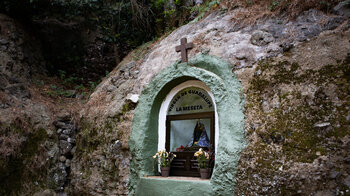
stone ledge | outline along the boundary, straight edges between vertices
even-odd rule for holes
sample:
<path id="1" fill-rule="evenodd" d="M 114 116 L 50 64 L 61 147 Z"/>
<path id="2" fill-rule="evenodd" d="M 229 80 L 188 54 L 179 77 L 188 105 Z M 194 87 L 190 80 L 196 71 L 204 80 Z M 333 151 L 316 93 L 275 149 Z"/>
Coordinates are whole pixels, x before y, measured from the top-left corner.
<path id="1" fill-rule="evenodd" d="M 212 189 L 211 185 L 210 180 L 191 177 L 172 177 L 150 176 L 145 177 L 141 177 L 139 184 L 138 193 L 137 191 L 136 195 L 144 195 L 161 196 L 168 195 L 166 196 L 177 195 L 195 196 L 199 195 L 203 196 L 208 195 L 212 195 Z"/>
<path id="2" fill-rule="evenodd" d="M 158 179 L 163 180 L 175 180 L 190 181 L 210 181 L 210 179 L 202 179 L 199 177 L 189 177 L 173 176 L 166 177 L 158 176 L 145 176 L 144 178 Z"/>

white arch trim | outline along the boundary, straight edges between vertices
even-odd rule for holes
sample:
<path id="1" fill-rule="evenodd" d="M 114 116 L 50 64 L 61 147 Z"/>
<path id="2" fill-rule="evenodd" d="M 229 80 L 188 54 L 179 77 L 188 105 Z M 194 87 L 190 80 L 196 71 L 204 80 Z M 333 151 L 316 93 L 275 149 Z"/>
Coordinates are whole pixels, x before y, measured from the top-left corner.
<path id="1" fill-rule="evenodd" d="M 167 111 L 170 103 L 173 97 L 180 91 L 186 88 L 191 87 L 196 87 L 204 89 L 209 95 L 212 100 L 214 105 L 215 117 L 215 152 L 217 152 L 217 148 L 219 135 L 219 133 L 218 114 L 217 113 L 215 100 L 213 95 L 210 89 L 204 82 L 196 80 L 190 80 L 180 84 L 172 89 L 167 95 L 163 102 L 162 102 L 159 114 L 158 129 L 158 151 L 160 150 L 164 150 L 165 148 L 166 136 L 166 121 Z"/>

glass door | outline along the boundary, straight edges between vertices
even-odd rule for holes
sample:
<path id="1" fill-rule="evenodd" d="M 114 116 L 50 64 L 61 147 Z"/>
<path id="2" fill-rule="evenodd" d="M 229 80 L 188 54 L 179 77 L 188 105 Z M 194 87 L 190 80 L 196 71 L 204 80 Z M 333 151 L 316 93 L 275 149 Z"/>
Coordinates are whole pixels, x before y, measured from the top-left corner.
<path id="1" fill-rule="evenodd" d="M 201 148 L 213 154 L 214 144 L 215 139 L 214 130 L 214 112 L 206 112 L 202 113 L 197 113 L 177 115 L 168 115 L 166 122 L 166 150 L 174 153 L 178 156 L 173 160 L 171 167 L 171 171 L 170 175 L 179 176 L 199 176 L 198 169 L 198 163 L 194 157 L 194 153 Z"/>

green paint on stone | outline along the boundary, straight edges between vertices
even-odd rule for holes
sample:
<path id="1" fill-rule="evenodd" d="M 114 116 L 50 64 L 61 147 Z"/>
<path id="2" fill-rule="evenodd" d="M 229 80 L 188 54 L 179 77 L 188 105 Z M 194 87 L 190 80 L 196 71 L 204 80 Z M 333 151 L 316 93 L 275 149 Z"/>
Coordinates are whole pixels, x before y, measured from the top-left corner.
<path id="1" fill-rule="evenodd" d="M 181 195 L 188 196 L 196 196 L 200 195 L 203 196 L 207 196 L 212 195 L 212 188 L 209 180 L 182 180 L 166 178 L 148 178 L 142 177 L 140 180 L 139 187 L 137 187 L 137 191 L 136 195 L 140 195 L 163 196 L 177 196 Z"/>
<path id="2" fill-rule="evenodd" d="M 219 123 L 219 139 L 215 165 L 212 177 L 210 182 L 213 195 L 233 195 L 236 170 L 240 152 L 245 146 L 244 133 L 243 94 L 241 85 L 237 78 L 233 75 L 229 64 L 222 60 L 216 57 L 205 55 L 198 55 L 187 63 L 183 63 L 177 62 L 159 73 L 147 87 L 143 91 L 140 97 L 139 102 L 134 115 L 132 130 L 129 143 L 132 158 L 130 165 L 131 174 L 129 183 L 130 195 L 139 195 L 146 187 L 146 185 L 154 182 L 151 180 L 144 180 L 143 177 L 148 176 L 157 175 L 157 167 L 156 163 L 152 157 L 157 151 L 158 141 L 158 116 L 161 104 L 163 100 L 172 88 L 188 80 L 196 79 L 205 83 L 212 90 L 216 104 Z M 172 181 L 172 186 L 181 186 L 185 183 Z M 160 187 L 153 192 L 161 193 L 164 187 Z M 199 186 L 195 181 L 193 186 Z M 182 191 L 179 187 L 178 191 Z M 201 192 L 196 194 L 203 194 Z"/>

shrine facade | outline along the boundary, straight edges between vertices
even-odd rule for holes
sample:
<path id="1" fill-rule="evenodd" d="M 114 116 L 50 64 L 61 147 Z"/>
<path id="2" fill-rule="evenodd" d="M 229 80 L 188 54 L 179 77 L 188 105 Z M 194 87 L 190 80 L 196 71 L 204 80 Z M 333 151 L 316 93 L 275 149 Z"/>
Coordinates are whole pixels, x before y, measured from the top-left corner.
<path id="1" fill-rule="evenodd" d="M 168 93 L 161 106 L 159 114 L 158 139 L 158 150 L 165 150 L 174 153 L 176 156 L 171 165 L 170 176 L 178 176 L 199 177 L 198 164 L 193 154 L 200 148 L 212 153 L 211 160 L 208 168 L 212 168 L 214 164 L 216 144 L 218 138 L 218 134 L 214 134 L 219 131 L 215 116 L 217 115 L 215 111 L 216 104 L 213 100 L 213 96 L 209 88 L 202 82 L 198 80 L 188 80 L 175 87 Z M 195 133 L 201 126 L 201 135 L 195 135 Z"/>
<path id="2" fill-rule="evenodd" d="M 129 145 L 132 155 L 130 166 L 131 175 L 129 183 L 130 189 L 130 195 L 165 195 L 164 190 L 181 195 L 225 195 L 234 193 L 234 182 L 239 154 L 245 145 L 244 134 L 244 122 L 242 88 L 240 83 L 232 72 L 229 64 L 219 58 L 201 54 L 183 63 L 178 62 L 159 73 L 143 91 L 135 111 Z M 194 177 L 198 176 L 197 163 L 193 159 L 193 153 L 200 147 L 213 153 L 215 160 L 212 164 L 212 174 L 210 180 L 198 180 L 194 178 L 181 178 L 181 176 Z M 176 153 L 178 158 L 174 160 L 171 169 L 170 176 L 177 176 L 168 178 L 159 178 L 159 167 L 157 163 L 152 157 L 157 151 L 164 149 Z M 203 131 L 201 135 L 195 133 L 199 125 Z"/>

